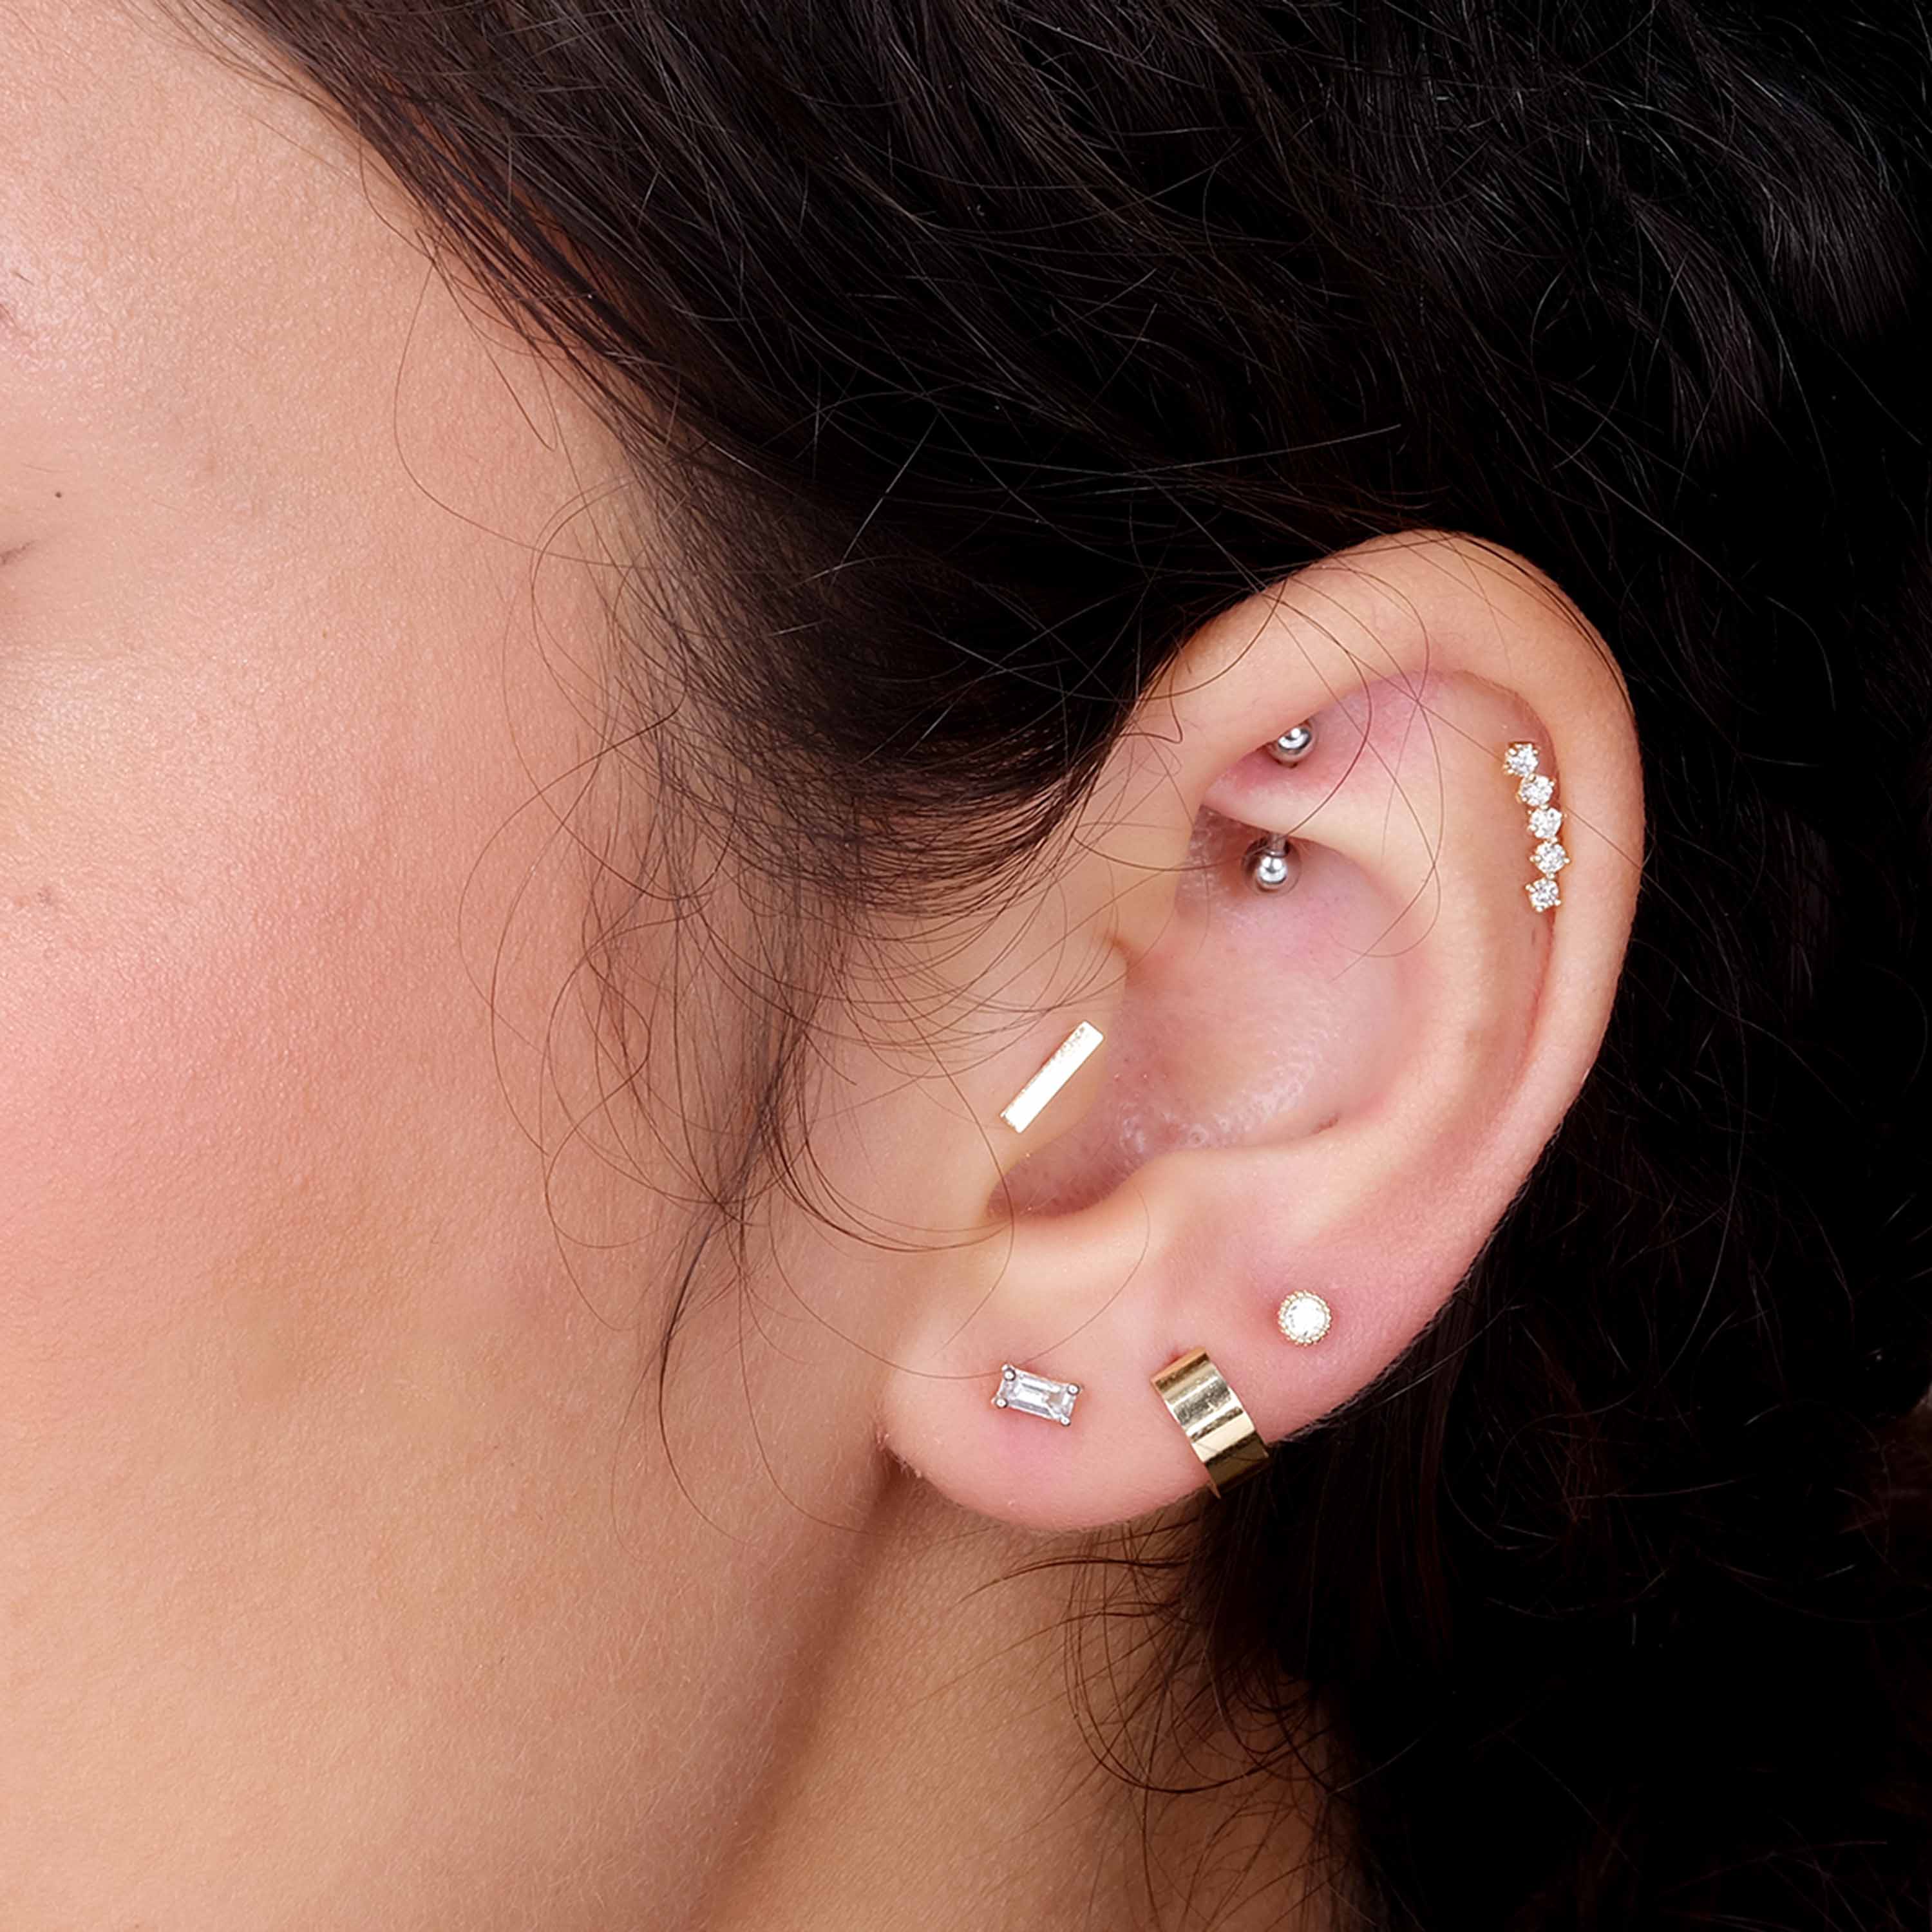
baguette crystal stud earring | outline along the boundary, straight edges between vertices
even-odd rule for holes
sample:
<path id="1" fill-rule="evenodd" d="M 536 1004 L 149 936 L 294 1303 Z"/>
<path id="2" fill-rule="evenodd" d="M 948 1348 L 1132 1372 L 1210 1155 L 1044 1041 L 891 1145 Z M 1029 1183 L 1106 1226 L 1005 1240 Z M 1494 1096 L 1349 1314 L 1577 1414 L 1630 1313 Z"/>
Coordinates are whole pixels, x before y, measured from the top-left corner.
<path id="1" fill-rule="evenodd" d="M 1206 1352 L 1196 1348 L 1172 1362 L 1149 1379 L 1207 1472 L 1209 1484 L 1217 1496 L 1266 1466 L 1270 1451 L 1241 1403 Z"/>
<path id="2" fill-rule="evenodd" d="M 1517 778 L 1517 798 L 1528 809 L 1528 831 L 1534 844 L 1531 861 L 1540 876 L 1524 886 L 1532 908 L 1538 913 L 1551 911 L 1562 903 L 1556 876 L 1570 863 L 1570 856 L 1558 838 L 1565 815 L 1554 803 L 1554 782 L 1540 770 L 1540 748 L 1533 742 L 1520 741 L 1508 746 L 1502 760 L 1505 772 Z"/>
<path id="3" fill-rule="evenodd" d="M 1292 765 L 1302 760 L 1312 748 L 1315 740 L 1312 722 L 1304 722 L 1284 732 L 1270 742 L 1267 748 L 1272 757 L 1282 764 Z"/>
<path id="4" fill-rule="evenodd" d="M 1257 890 L 1270 892 L 1283 890 L 1298 875 L 1300 862 L 1285 834 L 1268 834 L 1249 847 L 1243 863 L 1250 881 Z"/>
<path id="5" fill-rule="evenodd" d="M 1023 1132 L 1100 1044 L 1104 1036 L 1099 1029 L 1084 1020 L 1073 1029 L 1042 1066 L 1001 1112 L 1000 1118 L 1017 1132 Z"/>
<path id="6" fill-rule="evenodd" d="M 1332 1311 L 1324 1298 L 1310 1291 L 1296 1290 L 1283 1298 L 1276 1312 L 1277 1324 L 1284 1338 L 1300 1346 L 1311 1346 L 1324 1339 L 1332 1324 Z"/>
<path id="7" fill-rule="evenodd" d="M 1081 1392 L 1080 1384 L 1058 1381 L 1019 1369 L 1010 1364 L 1003 1365 L 1000 1384 L 991 1400 L 993 1407 L 1010 1409 L 1070 1426 L 1075 1401 Z"/>

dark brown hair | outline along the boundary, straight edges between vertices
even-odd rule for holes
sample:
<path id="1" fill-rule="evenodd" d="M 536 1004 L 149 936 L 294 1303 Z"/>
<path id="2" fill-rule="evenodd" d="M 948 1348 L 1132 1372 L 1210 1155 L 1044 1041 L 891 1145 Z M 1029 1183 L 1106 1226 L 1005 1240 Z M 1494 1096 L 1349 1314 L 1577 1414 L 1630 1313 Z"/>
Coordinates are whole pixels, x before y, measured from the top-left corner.
<path id="1" fill-rule="evenodd" d="M 1269 1752 L 1322 1725 L 1364 1924 L 1391 1928 L 1923 1927 L 1932 1906 L 1932 1651 L 1928 1650 L 1927 1026 L 1932 741 L 1932 284 L 1926 254 L 1932 22 L 1896 0 L 1836 12 L 1742 0 L 224 0 L 382 156 L 459 254 L 592 384 L 669 517 L 678 598 L 651 631 L 660 772 L 751 880 L 776 843 L 792 882 L 769 974 L 774 1022 L 719 1210 L 794 1157 L 788 1079 L 844 932 L 917 886 L 989 890 L 1061 825 L 1150 677 L 1198 622 L 1283 573 L 1369 534 L 1430 524 L 1496 539 L 1546 568 L 1601 628 L 1634 694 L 1652 824 L 1644 889 L 1611 1030 L 1582 1097 L 1453 1305 L 1389 1377 L 1189 1532 L 1168 1628 Z"/>

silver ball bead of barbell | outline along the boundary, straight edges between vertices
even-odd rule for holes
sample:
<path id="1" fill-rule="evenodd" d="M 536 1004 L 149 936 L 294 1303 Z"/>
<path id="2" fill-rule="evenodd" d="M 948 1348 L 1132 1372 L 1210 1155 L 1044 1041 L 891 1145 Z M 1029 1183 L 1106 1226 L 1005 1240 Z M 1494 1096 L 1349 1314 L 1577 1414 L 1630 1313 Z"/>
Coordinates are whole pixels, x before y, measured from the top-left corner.
<path id="1" fill-rule="evenodd" d="M 1299 861 L 1285 835 L 1275 834 L 1262 838 L 1251 846 L 1245 856 L 1245 865 L 1250 879 L 1256 889 L 1264 892 L 1277 892 L 1289 884 L 1299 871 Z"/>
<path id="2" fill-rule="evenodd" d="M 1306 722 L 1295 725 L 1270 742 L 1267 748 L 1273 758 L 1281 764 L 1292 765 L 1301 761 L 1312 748 L 1315 736 L 1312 724 Z"/>

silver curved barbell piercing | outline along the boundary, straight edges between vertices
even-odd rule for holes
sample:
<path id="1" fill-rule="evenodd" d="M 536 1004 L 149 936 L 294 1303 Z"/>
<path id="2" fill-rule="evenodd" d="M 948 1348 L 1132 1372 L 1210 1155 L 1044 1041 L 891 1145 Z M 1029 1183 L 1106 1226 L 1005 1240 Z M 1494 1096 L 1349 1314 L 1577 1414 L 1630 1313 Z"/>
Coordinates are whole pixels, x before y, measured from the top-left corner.
<path id="1" fill-rule="evenodd" d="M 1283 890 L 1299 874 L 1300 861 L 1286 834 L 1266 835 L 1250 846 L 1244 856 L 1244 868 L 1251 883 L 1259 891 L 1271 892 Z"/>
<path id="2" fill-rule="evenodd" d="M 1304 722 L 1284 732 L 1270 742 L 1266 749 L 1278 763 L 1291 765 L 1300 762 L 1312 748 L 1315 736 L 1312 722 Z"/>
<path id="3" fill-rule="evenodd" d="M 991 1399 L 993 1407 L 1013 1410 L 1070 1427 L 1075 1402 L 1082 1390 L 1080 1384 L 1051 1378 L 1008 1364 L 1002 1365 L 1000 1385 Z"/>

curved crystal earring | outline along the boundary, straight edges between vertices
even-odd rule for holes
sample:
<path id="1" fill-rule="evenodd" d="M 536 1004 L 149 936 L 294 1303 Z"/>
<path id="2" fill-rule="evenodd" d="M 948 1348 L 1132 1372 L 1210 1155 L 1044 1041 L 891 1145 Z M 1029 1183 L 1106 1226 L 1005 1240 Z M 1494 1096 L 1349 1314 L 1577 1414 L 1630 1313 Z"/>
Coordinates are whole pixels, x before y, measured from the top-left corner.
<path id="1" fill-rule="evenodd" d="M 1558 837 L 1566 814 L 1554 804 L 1554 781 L 1540 770 L 1540 748 L 1532 741 L 1516 741 L 1507 746 L 1502 762 L 1506 772 L 1518 780 L 1516 797 L 1528 809 L 1528 832 L 1534 844 L 1530 862 L 1540 876 L 1524 886 L 1531 906 L 1538 913 L 1550 912 L 1563 903 L 1556 875 L 1570 863 L 1570 856 Z"/>
<path id="2" fill-rule="evenodd" d="M 1298 877 L 1300 861 L 1286 834 L 1268 834 L 1250 845 L 1244 856 L 1244 866 L 1251 884 L 1259 891 L 1270 892 L 1282 890 Z"/>
<path id="3" fill-rule="evenodd" d="M 1305 721 L 1288 729 L 1270 742 L 1267 748 L 1270 755 L 1280 764 L 1292 765 L 1300 762 L 1312 749 L 1315 739 L 1312 722 Z"/>

